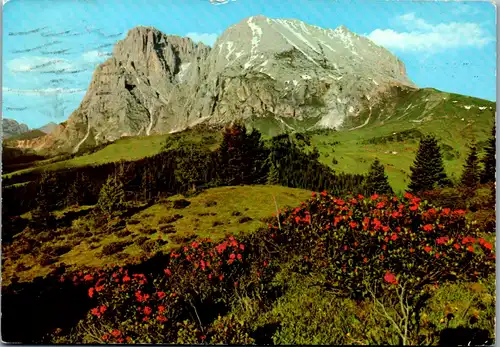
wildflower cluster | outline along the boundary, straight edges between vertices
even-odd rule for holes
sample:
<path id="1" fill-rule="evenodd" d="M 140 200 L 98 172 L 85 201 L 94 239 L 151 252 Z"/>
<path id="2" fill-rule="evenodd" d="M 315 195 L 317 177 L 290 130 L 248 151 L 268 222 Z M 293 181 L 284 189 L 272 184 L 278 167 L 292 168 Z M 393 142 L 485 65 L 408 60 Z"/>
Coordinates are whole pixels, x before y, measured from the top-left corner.
<path id="1" fill-rule="evenodd" d="M 334 284 L 352 294 L 363 294 L 366 282 L 377 282 L 392 285 L 402 281 L 418 288 L 437 280 L 443 280 L 449 277 L 477 277 L 489 271 L 494 264 L 495 255 L 493 243 L 478 236 L 480 231 L 466 221 L 464 210 L 456 210 L 435 208 L 408 193 L 402 198 L 373 195 L 367 198 L 361 195 L 349 196 L 341 199 L 330 196 L 325 192 L 318 195 L 314 194 L 311 200 L 297 208 L 283 211 L 279 216 L 280 223 L 276 222 L 269 225 L 268 236 L 273 240 L 277 240 L 282 248 L 288 247 L 300 250 L 305 254 L 304 260 L 326 274 Z"/>

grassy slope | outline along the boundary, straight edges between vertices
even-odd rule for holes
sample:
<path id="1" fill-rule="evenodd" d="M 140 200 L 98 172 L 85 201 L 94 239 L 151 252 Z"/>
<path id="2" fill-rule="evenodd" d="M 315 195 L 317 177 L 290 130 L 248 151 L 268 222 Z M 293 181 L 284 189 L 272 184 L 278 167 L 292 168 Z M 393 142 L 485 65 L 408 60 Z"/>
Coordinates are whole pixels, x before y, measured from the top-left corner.
<path id="1" fill-rule="evenodd" d="M 409 168 L 413 161 L 418 145 L 418 141 L 410 139 L 402 142 L 390 142 L 386 144 L 366 144 L 366 140 L 378 137 L 389 136 L 393 133 L 415 128 L 424 134 L 431 133 L 437 136 L 440 142 L 450 146 L 460 153 L 460 157 L 452 160 L 445 160 L 445 165 L 448 175 L 459 177 L 467 155 L 467 145 L 473 139 L 479 142 L 484 141 L 489 137 L 495 118 L 495 103 L 475 98 L 441 92 L 431 89 L 422 89 L 417 91 L 406 91 L 396 92 L 391 96 L 389 103 L 385 103 L 373 108 L 370 119 L 366 125 L 354 130 L 339 131 L 323 135 L 314 135 L 312 139 L 313 145 L 317 146 L 321 155 L 320 160 L 336 170 L 355 173 L 363 173 L 367 172 L 373 160 L 378 157 L 385 166 L 391 185 L 397 190 L 402 190 L 407 186 L 408 180 L 407 176 L 410 172 Z M 354 127 L 364 123 L 368 117 L 367 111 L 350 127 Z M 332 157 L 338 161 L 337 165 L 332 165 Z M 333 141 L 340 141 L 339 145 L 331 146 Z"/>
<path id="2" fill-rule="evenodd" d="M 198 195 L 187 199 L 191 204 L 183 209 L 173 209 L 171 202 L 183 198 L 182 196 L 175 196 L 139 212 L 126 219 L 130 235 L 119 237 L 118 232 L 104 233 L 93 229 L 90 214 L 72 220 L 73 227 L 44 242 L 44 247 L 73 245 L 70 251 L 58 257 L 57 261 L 76 268 L 83 266 L 102 266 L 108 264 L 126 263 L 133 257 L 147 254 L 136 241 L 143 236 L 155 241 L 160 236 L 169 242 L 158 249 L 167 249 L 178 246 L 185 239 L 194 236 L 209 237 L 215 240 L 229 233 L 234 234 L 249 232 L 267 224 L 260 219 L 271 216 L 276 210 L 273 194 L 279 209 L 288 206 L 297 206 L 311 196 L 311 191 L 275 186 L 238 186 L 215 188 L 204 191 Z M 4 252 L 4 260 L 2 274 L 5 285 L 15 272 L 21 281 L 30 281 L 37 276 L 42 276 L 50 273 L 50 266 L 40 266 L 38 257 L 31 253 L 21 254 L 20 258 L 16 260 Z M 133 242 L 120 253 L 108 256 L 100 256 L 103 246 L 118 241 L 129 241 Z M 85 206 L 75 210 L 69 209 L 54 213 L 59 218 L 85 210 L 90 211 L 93 207 Z M 75 233 L 86 229 L 87 226 L 95 236 L 80 236 Z M 167 233 L 160 230 L 169 224 L 174 228 L 174 233 Z M 183 216 L 176 221 L 167 223 L 168 218 L 177 214 Z M 20 263 L 29 269 L 23 271 L 15 270 Z M 241 223 L 241 217 L 248 217 L 252 220 Z M 15 237 L 18 241 L 25 233 L 24 231 Z M 15 240 L 13 250 L 19 250 L 20 244 L 16 245 Z M 30 219 L 30 212 L 21 217 Z M 213 202 L 217 205 L 207 206 L 207 202 Z M 213 225 L 216 221 L 224 224 Z M 232 215 L 238 211 L 241 215 Z M 132 223 L 139 220 L 139 224 Z"/>
<path id="3" fill-rule="evenodd" d="M 359 127 L 353 130 L 334 131 L 312 136 L 312 144 L 318 147 L 321 155 L 320 160 L 336 170 L 351 173 L 366 173 L 372 162 L 377 156 L 385 166 L 391 184 L 396 191 L 405 189 L 408 181 L 409 168 L 413 161 L 418 145 L 418 140 L 412 140 L 382 144 L 365 144 L 366 140 L 410 129 L 416 129 L 425 134 L 434 133 L 442 143 L 449 145 L 460 153 L 460 157 L 445 161 L 445 167 L 449 175 L 459 176 L 467 154 L 467 146 L 470 140 L 475 139 L 479 142 L 488 139 L 495 117 L 495 103 L 471 97 L 441 92 L 434 89 L 406 90 L 394 88 L 383 102 L 372 108 L 371 114 L 367 111 L 347 121 L 346 129 Z M 156 135 L 158 136 L 124 138 L 94 153 L 63 161 L 15 172 L 4 177 L 33 170 L 56 170 L 69 167 L 103 163 L 122 160 L 133 160 L 158 153 L 161 149 L 163 140 L 173 135 Z M 268 138 L 287 127 L 273 118 L 252 119 L 249 124 L 258 128 L 262 131 L 264 138 Z M 201 136 L 196 132 L 188 132 L 174 137 L 183 136 L 189 141 L 199 141 Z M 331 164 L 334 157 L 339 163 L 335 165 Z M 339 141 L 340 145 L 332 146 L 333 141 Z M 289 123 L 293 127 L 297 124 Z M 331 152 L 334 146 L 335 153 Z"/>

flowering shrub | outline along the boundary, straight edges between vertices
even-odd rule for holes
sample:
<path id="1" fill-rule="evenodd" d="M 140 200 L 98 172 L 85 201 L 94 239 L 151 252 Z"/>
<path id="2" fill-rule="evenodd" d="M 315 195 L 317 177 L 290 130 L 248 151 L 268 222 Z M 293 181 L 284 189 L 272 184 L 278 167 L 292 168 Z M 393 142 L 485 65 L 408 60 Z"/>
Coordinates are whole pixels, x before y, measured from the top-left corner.
<path id="1" fill-rule="evenodd" d="M 473 278 L 483 275 L 492 269 L 495 257 L 493 244 L 478 236 L 479 230 L 465 220 L 465 210 L 452 210 L 448 208 L 435 208 L 408 193 L 401 199 L 375 195 L 366 198 L 360 195 L 347 197 L 341 199 L 330 196 L 324 192 L 319 195 L 314 194 L 310 202 L 292 210 L 285 210 L 279 216 L 279 220 L 269 225 L 268 235 L 281 247 L 304 253 L 304 261 L 317 270 L 325 272 L 333 284 L 352 295 L 366 295 L 366 283 L 377 283 L 387 286 L 403 283 L 417 289 L 422 288 L 426 284 L 452 277 Z"/>
<path id="2" fill-rule="evenodd" d="M 162 343 L 196 339 L 197 343 L 204 342 L 199 316 L 200 312 L 196 310 L 195 303 L 214 297 L 220 300 L 226 300 L 237 283 L 237 279 L 242 273 L 247 250 L 244 245 L 231 236 L 217 245 L 210 240 L 198 240 L 178 250 L 172 251 L 161 275 L 157 276 L 140 273 L 132 273 L 127 269 L 121 268 L 110 271 L 101 270 L 90 272 L 80 271 L 71 278 L 75 285 L 84 285 L 88 287 L 87 294 L 96 304 L 88 313 L 86 323 L 94 327 L 100 327 L 100 337 L 95 333 L 89 335 L 87 329 L 82 328 L 81 339 L 83 343 Z M 190 313 L 198 317 L 197 328 L 190 329 L 192 323 L 178 324 L 186 317 L 191 317 Z M 61 282 L 69 280 L 61 276 Z"/>

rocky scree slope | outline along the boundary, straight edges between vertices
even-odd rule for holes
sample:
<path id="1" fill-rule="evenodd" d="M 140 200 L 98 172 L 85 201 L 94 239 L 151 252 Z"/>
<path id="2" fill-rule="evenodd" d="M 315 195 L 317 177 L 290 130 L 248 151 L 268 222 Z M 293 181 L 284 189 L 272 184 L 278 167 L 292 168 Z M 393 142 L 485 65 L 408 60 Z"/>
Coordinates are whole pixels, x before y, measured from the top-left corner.
<path id="1" fill-rule="evenodd" d="M 151 27 L 137 27 L 129 31 L 127 37 L 115 45 L 112 57 L 96 68 L 87 92 L 80 105 L 63 124 L 35 144 L 37 148 L 51 147 L 58 151 L 77 151 L 84 147 L 98 145 L 121 137 L 176 132 L 199 123 L 223 124 L 236 119 L 253 120 L 269 119 L 282 127 L 282 131 L 319 127 L 340 128 L 348 117 L 354 117 L 377 101 L 384 92 L 394 86 L 416 88 L 406 75 L 404 64 L 394 55 L 365 38 L 357 35 L 342 26 L 333 30 L 310 25 L 298 20 L 286 19 L 274 19 L 255 15 L 228 28 L 218 39 L 212 48 L 183 37 L 166 35 Z"/>

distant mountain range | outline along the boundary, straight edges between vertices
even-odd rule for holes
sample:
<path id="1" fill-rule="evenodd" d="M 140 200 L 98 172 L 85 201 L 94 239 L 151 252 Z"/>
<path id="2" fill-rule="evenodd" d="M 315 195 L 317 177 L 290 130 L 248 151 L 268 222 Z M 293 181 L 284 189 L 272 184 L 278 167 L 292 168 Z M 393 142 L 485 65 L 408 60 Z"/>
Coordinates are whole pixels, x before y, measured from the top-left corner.
<path id="1" fill-rule="evenodd" d="M 6 118 L 2 118 L 2 137 L 5 139 L 9 138 L 13 136 L 21 134 L 25 132 L 29 131 L 29 127 L 25 124 L 21 123 L 19 123 L 13 119 Z"/>
<path id="2" fill-rule="evenodd" d="M 136 27 L 129 31 L 125 39 L 118 42 L 114 48 L 112 57 L 96 68 L 87 92 L 78 108 L 71 114 L 67 122 L 51 126 L 52 132 L 25 145 L 37 149 L 48 149 L 59 152 L 76 152 L 85 147 L 89 147 L 115 140 L 121 137 L 177 132 L 200 123 L 221 124 L 240 119 L 267 134 L 322 128 L 348 129 L 363 126 L 371 114 L 371 109 L 382 102 L 391 110 L 389 98 L 397 94 L 396 89 L 410 92 L 419 90 L 407 76 L 404 64 L 390 52 L 366 38 L 353 33 L 343 26 L 333 29 L 320 28 L 294 19 L 274 19 L 254 15 L 228 28 L 218 39 L 213 48 L 184 37 L 166 35 L 152 27 Z"/>

